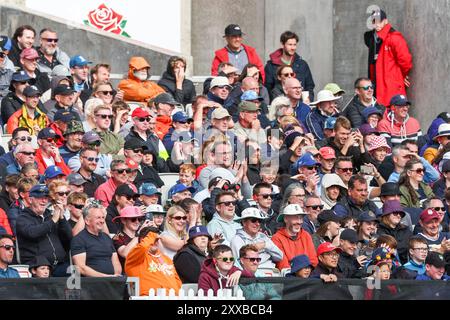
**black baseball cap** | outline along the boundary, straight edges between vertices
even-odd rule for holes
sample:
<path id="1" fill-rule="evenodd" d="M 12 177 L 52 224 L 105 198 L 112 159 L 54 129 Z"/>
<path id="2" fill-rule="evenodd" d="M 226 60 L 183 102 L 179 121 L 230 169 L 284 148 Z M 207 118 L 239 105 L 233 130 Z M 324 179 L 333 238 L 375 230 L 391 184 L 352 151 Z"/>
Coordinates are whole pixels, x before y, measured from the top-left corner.
<path id="1" fill-rule="evenodd" d="M 53 94 L 54 96 L 58 95 L 62 95 L 65 96 L 70 95 L 76 92 L 76 91 L 69 86 L 65 85 L 59 85 L 53 90 Z"/>
<path id="2" fill-rule="evenodd" d="M 381 187 L 380 196 L 389 196 L 400 195 L 400 192 L 398 183 L 392 182 L 385 182 Z"/>
<path id="3" fill-rule="evenodd" d="M 425 261 L 425 265 L 426 264 L 432 265 L 437 268 L 442 268 L 446 266 L 446 263 L 443 258 L 440 254 L 434 251 L 430 251 L 427 256 Z"/>
<path id="4" fill-rule="evenodd" d="M 124 147 L 125 150 L 131 150 L 141 148 L 146 150 L 148 148 L 145 143 L 141 140 L 136 138 L 131 138 L 125 142 Z"/>
<path id="5" fill-rule="evenodd" d="M 329 221 L 333 221 L 339 223 L 340 223 L 342 219 L 340 216 L 336 215 L 334 211 L 332 210 L 323 210 L 318 216 L 317 218 L 319 222 L 320 226 L 321 225 Z"/>
<path id="6" fill-rule="evenodd" d="M 235 24 L 230 24 L 225 28 L 224 37 L 229 36 L 241 36 L 244 34 L 241 29 L 239 25 Z"/>
<path id="7" fill-rule="evenodd" d="M 346 229 L 341 232 L 340 237 L 341 240 L 345 240 L 350 242 L 352 243 L 356 243 L 359 241 L 358 236 L 356 231 L 352 229 Z"/>

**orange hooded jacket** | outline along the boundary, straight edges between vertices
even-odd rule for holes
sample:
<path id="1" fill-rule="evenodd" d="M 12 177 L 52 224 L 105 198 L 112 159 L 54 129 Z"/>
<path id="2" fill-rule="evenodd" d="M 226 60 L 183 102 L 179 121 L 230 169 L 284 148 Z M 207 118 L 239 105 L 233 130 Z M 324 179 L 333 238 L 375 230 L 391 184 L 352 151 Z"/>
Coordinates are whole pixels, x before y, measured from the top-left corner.
<path id="1" fill-rule="evenodd" d="M 134 76 L 134 71 L 145 68 L 150 68 L 149 63 L 142 57 L 132 57 L 129 62 L 129 66 L 128 79 L 123 80 L 119 82 L 118 88 L 124 92 L 124 100 L 129 101 L 143 102 L 147 102 L 151 99 L 160 94 L 165 92 L 164 89 L 159 86 L 155 83 L 148 80 L 142 81 Z"/>

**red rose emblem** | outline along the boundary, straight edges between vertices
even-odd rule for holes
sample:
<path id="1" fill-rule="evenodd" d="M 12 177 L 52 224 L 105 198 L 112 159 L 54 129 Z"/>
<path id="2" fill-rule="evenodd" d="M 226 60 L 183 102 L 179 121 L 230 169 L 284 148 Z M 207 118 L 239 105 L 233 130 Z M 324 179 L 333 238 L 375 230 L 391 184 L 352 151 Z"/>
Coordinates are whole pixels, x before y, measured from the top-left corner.
<path id="1" fill-rule="evenodd" d="M 117 34 L 121 34 L 122 32 L 121 23 L 123 16 L 119 14 L 112 9 L 107 7 L 105 4 L 101 4 L 98 8 L 88 13 L 88 17 L 90 24 L 102 30 L 111 32 Z"/>

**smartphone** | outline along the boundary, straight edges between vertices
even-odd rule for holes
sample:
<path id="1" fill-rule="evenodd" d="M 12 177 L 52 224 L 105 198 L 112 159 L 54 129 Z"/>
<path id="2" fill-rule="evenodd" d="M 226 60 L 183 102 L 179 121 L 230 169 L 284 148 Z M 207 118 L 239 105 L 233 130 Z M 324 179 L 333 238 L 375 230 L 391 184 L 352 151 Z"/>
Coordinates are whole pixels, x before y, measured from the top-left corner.
<path id="1" fill-rule="evenodd" d="M 360 169 L 360 173 L 366 175 L 373 175 L 374 172 L 373 167 L 365 165 L 362 165 Z"/>

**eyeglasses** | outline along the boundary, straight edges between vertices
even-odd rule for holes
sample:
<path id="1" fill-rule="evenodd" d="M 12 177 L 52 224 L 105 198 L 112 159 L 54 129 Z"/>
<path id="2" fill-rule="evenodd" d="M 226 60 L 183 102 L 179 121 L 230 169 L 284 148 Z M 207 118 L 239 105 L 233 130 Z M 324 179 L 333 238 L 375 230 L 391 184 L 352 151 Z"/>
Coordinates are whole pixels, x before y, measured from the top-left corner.
<path id="1" fill-rule="evenodd" d="M 359 87 L 357 88 L 362 89 L 365 91 L 366 91 L 370 89 L 374 90 L 372 89 L 374 89 L 374 85 L 367 85 L 369 86 Z"/>
<path id="2" fill-rule="evenodd" d="M 339 257 L 339 254 L 334 252 L 327 252 L 329 253 L 324 253 L 324 256 L 328 256 L 329 257 L 334 258 L 334 259 Z"/>
<path id="3" fill-rule="evenodd" d="M 108 91 L 104 90 L 106 91 L 97 91 L 98 93 L 102 93 L 104 95 L 113 95 L 113 91 Z"/>
<path id="4" fill-rule="evenodd" d="M 291 72 L 293 73 L 283 73 L 282 76 L 289 77 L 287 76 L 294 77 L 295 77 L 295 73 Z"/>
<path id="5" fill-rule="evenodd" d="M 8 251 L 10 250 L 14 250 L 15 248 L 15 246 L 13 245 L 1 245 L 0 248 L 3 248 Z"/>
<path id="6" fill-rule="evenodd" d="M 178 221 L 182 220 L 185 221 L 187 220 L 187 216 L 175 216 L 171 218 Z"/>
<path id="7" fill-rule="evenodd" d="M 65 191 L 67 192 L 56 192 L 56 194 L 58 194 L 60 196 L 68 196 L 70 193 L 70 191 Z"/>
<path id="8" fill-rule="evenodd" d="M 265 199 L 272 198 L 273 198 L 273 195 L 271 194 L 261 194 L 260 196 Z"/>
<path id="9" fill-rule="evenodd" d="M 149 122 L 152 120 L 148 117 L 144 118 L 138 118 L 139 123 L 140 122 L 145 122 L 143 121 L 148 122 Z"/>
<path id="10" fill-rule="evenodd" d="M 228 257 L 230 258 L 226 257 L 222 257 L 224 258 L 215 258 L 218 260 L 222 260 L 224 262 L 234 262 L 235 258 L 234 260 L 234 257 Z"/>
<path id="11" fill-rule="evenodd" d="M 261 220 L 256 218 L 249 218 L 248 220 L 252 223 L 261 223 Z"/>
<path id="12" fill-rule="evenodd" d="M 32 141 L 32 137 L 28 136 L 29 137 L 22 136 L 24 137 L 19 137 L 15 138 L 15 140 L 19 140 L 23 142 L 27 141 L 30 142 Z"/>
<path id="13" fill-rule="evenodd" d="M 77 209 L 82 210 L 84 207 L 84 205 L 82 204 L 73 204 L 71 205 Z"/>
<path id="14" fill-rule="evenodd" d="M 243 257 L 243 258 L 248 260 L 253 263 L 258 262 L 256 263 L 260 263 L 262 259 L 263 258 L 257 257 L 259 258 L 249 257 Z"/>
<path id="15" fill-rule="evenodd" d="M 56 143 L 57 141 L 57 139 L 53 138 L 48 138 L 45 140 L 49 143 Z"/>
<path id="16" fill-rule="evenodd" d="M 138 149 L 133 149 L 134 154 L 135 153 L 139 153 L 143 154 L 143 149 L 141 148 L 136 148 Z"/>
<path id="17" fill-rule="evenodd" d="M 131 171 L 130 169 L 117 169 L 112 171 L 115 171 L 119 174 L 123 174 L 125 171 L 127 174 L 132 172 Z"/>
<path id="18" fill-rule="evenodd" d="M 414 172 L 418 174 L 423 174 L 425 170 L 423 168 L 419 168 L 414 170 L 408 170 Z"/>
<path id="19" fill-rule="evenodd" d="M 434 207 L 432 208 L 436 211 L 440 211 L 445 212 L 446 211 L 445 207 Z"/>
<path id="20" fill-rule="evenodd" d="M 219 202 L 218 205 L 222 205 L 222 204 L 226 206 L 234 206 L 236 205 L 236 201 L 226 201 L 224 202 Z"/>
<path id="21" fill-rule="evenodd" d="M 35 152 L 29 152 L 21 151 L 23 152 L 18 152 L 23 154 L 29 156 L 31 156 L 29 155 L 35 156 Z"/>
<path id="22" fill-rule="evenodd" d="M 429 250 L 429 248 L 427 247 L 423 248 L 425 247 L 416 247 L 418 248 L 413 248 L 411 249 L 423 252 L 428 252 Z"/>
<path id="23" fill-rule="evenodd" d="M 346 172 L 350 173 L 353 172 L 353 168 L 338 168 L 336 169 L 343 171 L 341 172 Z"/>
<path id="24" fill-rule="evenodd" d="M 324 205 L 312 205 L 308 206 L 309 205 L 305 206 L 308 208 L 312 208 L 314 210 L 320 209 L 321 211 L 324 207 Z"/>
<path id="25" fill-rule="evenodd" d="M 59 39 L 57 38 L 42 38 L 42 40 L 45 40 L 47 42 L 53 43 L 51 42 L 57 43 Z"/>
<path id="26" fill-rule="evenodd" d="M 90 162 L 95 162 L 93 161 L 98 162 L 99 162 L 99 158 L 97 156 L 96 158 L 92 157 L 87 157 L 83 156 L 83 158 Z"/>
<path id="27" fill-rule="evenodd" d="M 98 114 L 96 114 L 97 117 L 101 117 L 103 119 L 107 119 L 107 118 L 109 119 L 113 119 L 113 115 Z"/>

